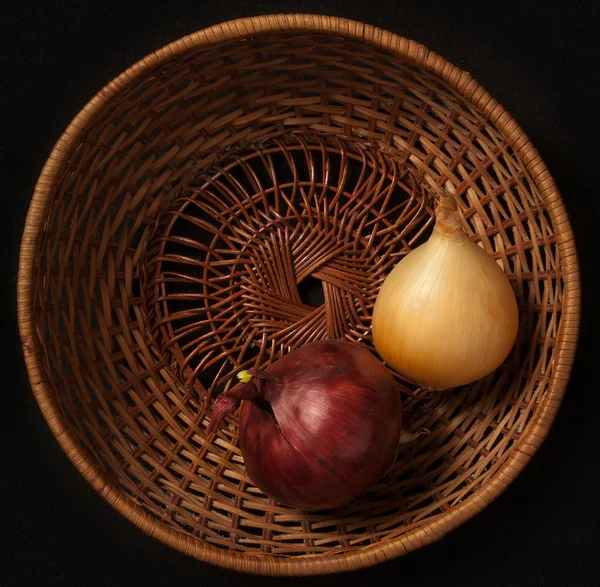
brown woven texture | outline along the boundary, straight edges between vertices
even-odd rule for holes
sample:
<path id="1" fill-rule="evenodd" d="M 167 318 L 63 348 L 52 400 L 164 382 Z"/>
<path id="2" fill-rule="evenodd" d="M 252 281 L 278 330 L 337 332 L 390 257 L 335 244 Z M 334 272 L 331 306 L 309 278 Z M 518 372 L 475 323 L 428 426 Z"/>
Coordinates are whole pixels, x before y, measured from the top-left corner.
<path id="1" fill-rule="evenodd" d="M 483 508 L 516 476 L 544 439 L 562 398 L 574 356 L 579 316 L 579 277 L 574 240 L 560 196 L 542 160 L 516 123 L 470 76 L 413 41 L 356 22 L 326 17 L 287 15 L 239 20 L 201 31 L 150 55 L 107 86 L 85 107 L 59 141 L 39 178 L 23 238 L 19 279 L 19 319 L 25 356 L 34 392 L 51 429 L 74 464 L 107 501 L 146 532 L 195 557 L 238 570 L 275 575 L 327 573 L 362 567 L 397 556 L 436 540 Z M 520 330 L 514 350 L 499 370 L 474 384 L 442 393 L 426 393 L 400 380 L 408 428 L 426 427 L 432 432 L 403 447 L 391 472 L 367 494 L 338 510 L 306 513 L 285 507 L 264 496 L 247 477 L 238 443 L 235 415 L 214 438 L 204 433 L 215 395 L 231 385 L 239 369 L 266 364 L 306 342 L 326 338 L 346 338 L 371 348 L 370 317 L 379 286 L 396 261 L 429 236 L 436 199 L 443 187 L 456 193 L 467 233 L 500 263 L 514 287 L 520 308 Z"/>

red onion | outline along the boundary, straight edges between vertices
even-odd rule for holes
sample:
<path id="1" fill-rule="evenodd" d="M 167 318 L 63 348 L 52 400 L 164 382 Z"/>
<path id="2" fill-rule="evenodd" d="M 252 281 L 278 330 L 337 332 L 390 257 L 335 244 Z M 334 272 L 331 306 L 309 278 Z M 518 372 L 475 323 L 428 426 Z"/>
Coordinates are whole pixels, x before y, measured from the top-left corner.
<path id="1" fill-rule="evenodd" d="M 322 341 L 309 344 L 291 352 L 263 371 L 251 369 L 241 383 L 218 397 L 215 402 L 213 414 L 207 431 L 211 433 L 217 430 L 222 419 L 242 402 L 239 425 L 240 444 L 248 474 L 257 487 L 280 503 L 303 509 L 320 509 L 334 507 L 348 502 L 366 490 L 386 474 L 394 462 L 401 436 L 401 404 L 398 386 L 392 376 L 368 350 L 354 343 L 342 341 Z"/>

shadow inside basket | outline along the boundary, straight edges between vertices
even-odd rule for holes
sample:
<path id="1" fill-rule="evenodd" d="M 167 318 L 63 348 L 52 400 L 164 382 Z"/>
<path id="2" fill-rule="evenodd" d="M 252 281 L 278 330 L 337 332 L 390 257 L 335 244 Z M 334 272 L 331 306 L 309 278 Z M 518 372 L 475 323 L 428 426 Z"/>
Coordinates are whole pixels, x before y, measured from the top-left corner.
<path id="1" fill-rule="evenodd" d="M 519 338 L 512 353 L 495 373 L 468 386 L 442 393 L 427 393 L 398 377 L 404 395 L 405 425 L 412 431 L 426 427 L 431 433 L 403 447 L 391 472 L 367 493 L 341 509 L 303 513 L 277 504 L 255 488 L 247 477 L 238 445 L 236 415 L 211 443 L 205 433 L 212 399 L 236 382 L 235 374 L 244 369 L 266 366 L 290 350 L 320 338 L 345 338 L 374 350 L 370 334 L 370 315 L 382 280 L 403 255 L 426 240 L 432 226 L 432 201 L 427 184 L 411 164 L 390 158 L 360 141 L 314 135 L 291 134 L 272 137 L 232 152 L 198 175 L 175 197 L 156 226 L 144 265 L 142 284 L 144 304 L 156 352 L 166 358 L 175 388 L 167 393 L 172 409 L 162 432 L 162 444 L 155 442 L 148 450 L 164 455 L 165 471 L 156 470 L 157 457 L 148 460 L 156 486 L 139 490 L 145 508 L 187 534 L 228 549 L 284 556 L 344 552 L 399 535 L 464 501 L 507 460 L 511 448 L 533 416 L 549 375 L 544 354 L 549 352 L 549 337 L 535 340 L 547 327 L 548 304 L 537 304 L 534 284 L 506 267 L 516 292 L 521 313 Z M 490 235 L 472 218 L 475 242 Z"/>

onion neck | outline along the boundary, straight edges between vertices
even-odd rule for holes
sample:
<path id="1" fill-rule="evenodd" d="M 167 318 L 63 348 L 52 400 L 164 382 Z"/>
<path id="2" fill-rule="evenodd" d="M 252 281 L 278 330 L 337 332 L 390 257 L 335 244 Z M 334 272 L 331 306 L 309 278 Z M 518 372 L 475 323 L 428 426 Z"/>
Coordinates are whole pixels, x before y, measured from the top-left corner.
<path id="1" fill-rule="evenodd" d="M 454 195 L 444 191 L 441 195 L 435 211 L 436 220 L 434 230 L 435 236 L 442 236 L 452 238 L 464 234 L 461 224 L 457 201 Z"/>
<path id="2" fill-rule="evenodd" d="M 240 383 L 217 397 L 213 406 L 213 413 L 208 426 L 206 430 L 208 434 L 215 433 L 219 428 L 223 419 L 228 415 L 236 410 L 243 400 L 270 403 L 273 394 L 274 384 L 278 378 L 273 374 L 254 369 L 240 372 L 238 376 Z"/>

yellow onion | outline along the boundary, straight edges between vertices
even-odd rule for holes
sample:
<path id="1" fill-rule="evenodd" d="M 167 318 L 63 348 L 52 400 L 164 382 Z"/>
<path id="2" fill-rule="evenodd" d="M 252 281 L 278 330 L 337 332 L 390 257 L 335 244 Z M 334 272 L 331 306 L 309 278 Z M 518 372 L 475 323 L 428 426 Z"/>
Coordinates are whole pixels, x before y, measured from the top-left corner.
<path id="1" fill-rule="evenodd" d="M 444 192 L 437 207 L 435 227 L 429 240 L 411 252 L 396 265 L 382 285 L 373 310 L 372 329 L 374 343 L 381 357 L 397 372 L 426 389 L 441 390 L 469 383 L 487 375 L 497 368 L 507 356 L 515 342 L 518 329 L 518 309 L 514 293 L 504 271 L 485 250 L 471 241 L 462 229 L 455 196 Z"/>

